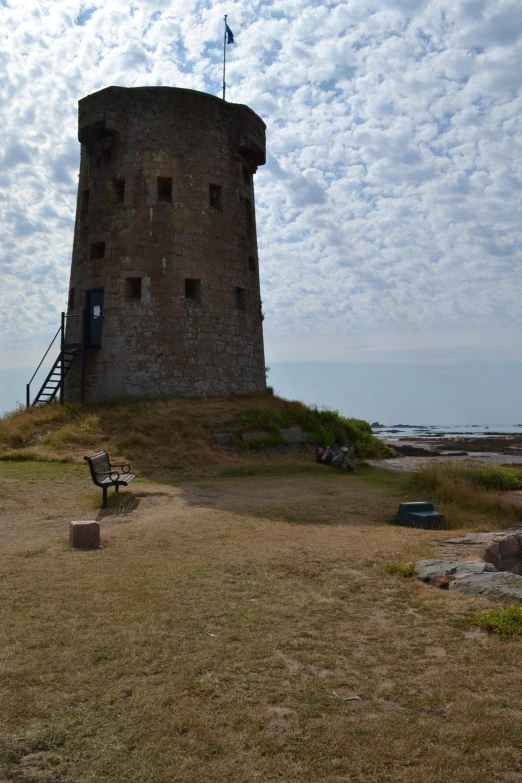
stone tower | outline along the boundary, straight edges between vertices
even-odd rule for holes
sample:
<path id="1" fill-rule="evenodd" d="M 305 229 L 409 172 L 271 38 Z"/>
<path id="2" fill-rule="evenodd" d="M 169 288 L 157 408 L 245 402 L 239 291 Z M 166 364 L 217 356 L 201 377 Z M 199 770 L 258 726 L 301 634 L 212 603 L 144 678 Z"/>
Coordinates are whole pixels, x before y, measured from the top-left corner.
<path id="1" fill-rule="evenodd" d="M 253 182 L 257 167 L 265 163 L 265 123 L 247 106 L 228 103 L 216 97 L 196 91 L 165 87 L 127 88 L 109 87 L 79 101 L 80 173 L 65 344 L 83 346 L 65 381 L 65 399 L 101 402 L 123 396 L 181 396 L 241 393 L 266 389 Z"/>

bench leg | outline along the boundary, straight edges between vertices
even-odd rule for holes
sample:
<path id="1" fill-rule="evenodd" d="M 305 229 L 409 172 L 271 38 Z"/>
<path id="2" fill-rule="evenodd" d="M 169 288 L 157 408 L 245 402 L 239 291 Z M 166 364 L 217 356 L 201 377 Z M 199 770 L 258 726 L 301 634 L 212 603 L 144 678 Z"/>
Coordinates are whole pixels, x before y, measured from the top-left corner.
<path id="1" fill-rule="evenodd" d="M 103 496 L 103 500 L 102 507 L 105 508 L 107 507 L 107 486 L 103 486 L 102 488 Z"/>

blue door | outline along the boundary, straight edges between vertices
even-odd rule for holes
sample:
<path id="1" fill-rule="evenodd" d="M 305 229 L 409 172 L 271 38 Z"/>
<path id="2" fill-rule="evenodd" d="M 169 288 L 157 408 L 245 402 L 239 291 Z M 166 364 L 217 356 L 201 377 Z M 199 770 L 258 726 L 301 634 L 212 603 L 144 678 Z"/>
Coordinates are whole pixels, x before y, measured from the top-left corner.
<path id="1" fill-rule="evenodd" d="M 103 315 L 104 289 L 87 292 L 87 338 L 86 342 L 88 346 L 101 346 Z"/>

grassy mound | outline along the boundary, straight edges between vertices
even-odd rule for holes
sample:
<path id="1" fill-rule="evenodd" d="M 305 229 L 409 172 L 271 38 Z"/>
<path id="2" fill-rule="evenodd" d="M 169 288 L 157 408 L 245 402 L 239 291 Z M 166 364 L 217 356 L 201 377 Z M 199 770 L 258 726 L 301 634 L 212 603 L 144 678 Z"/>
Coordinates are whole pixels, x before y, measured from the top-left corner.
<path id="1" fill-rule="evenodd" d="M 357 419 L 346 419 L 335 412 L 308 407 L 301 403 L 267 395 L 254 394 L 235 397 L 195 399 L 158 399 L 133 401 L 95 408 L 87 408 L 74 404 L 61 405 L 53 404 L 5 415 L 0 421 L 0 459 L 81 461 L 84 455 L 104 447 L 113 458 L 121 457 L 143 472 L 157 474 L 163 471 L 181 471 L 225 464 L 231 467 L 253 460 L 269 461 L 276 457 L 270 448 L 285 441 L 281 429 L 297 426 L 309 433 L 308 444 L 341 445 L 348 442 L 354 446 L 357 456 L 378 458 L 387 455 L 387 447 L 371 434 L 370 424 Z M 214 433 L 228 433 L 231 452 L 225 454 L 215 441 Z M 243 444 L 242 433 L 258 431 L 266 433 L 270 436 Z"/>

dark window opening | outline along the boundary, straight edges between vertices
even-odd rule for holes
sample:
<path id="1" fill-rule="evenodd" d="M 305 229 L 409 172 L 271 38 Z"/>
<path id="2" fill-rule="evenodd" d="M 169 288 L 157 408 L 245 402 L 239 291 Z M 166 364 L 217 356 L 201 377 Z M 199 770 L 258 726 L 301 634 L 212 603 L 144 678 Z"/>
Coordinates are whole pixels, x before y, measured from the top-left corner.
<path id="1" fill-rule="evenodd" d="M 223 210 L 222 187 L 217 185 L 210 184 L 209 189 L 209 199 L 210 207 L 221 211 Z"/>
<path id="2" fill-rule="evenodd" d="M 103 164 L 110 164 L 112 160 L 112 147 L 108 147 L 104 149 L 103 149 L 101 153 L 101 160 Z"/>
<path id="3" fill-rule="evenodd" d="M 250 199 L 245 199 L 246 224 L 248 233 L 251 234 L 253 229 L 252 207 Z"/>
<path id="4" fill-rule="evenodd" d="M 125 195 L 125 180 L 118 180 L 114 182 L 114 187 L 116 199 L 116 203 L 123 203 Z"/>
<path id="5" fill-rule="evenodd" d="M 87 189 L 82 192 L 81 203 L 81 216 L 85 216 L 88 214 L 89 210 L 89 190 Z"/>
<path id="6" fill-rule="evenodd" d="M 68 301 L 68 311 L 70 311 L 74 308 L 75 294 L 75 288 L 73 287 L 69 290 Z"/>
<path id="7" fill-rule="evenodd" d="M 157 177 L 157 198 L 158 202 L 165 203 L 172 203 L 172 178 L 166 177 Z"/>
<path id="8" fill-rule="evenodd" d="M 254 257 L 250 256 L 248 258 L 249 270 L 254 273 L 256 272 L 256 260 Z"/>
<path id="9" fill-rule="evenodd" d="M 137 300 L 141 299 L 142 279 L 138 277 L 134 277 L 132 278 L 126 278 L 126 291 L 127 299 L 132 299 Z"/>
<path id="10" fill-rule="evenodd" d="M 194 301 L 200 301 L 201 297 L 201 281 L 198 279 L 185 279 L 185 298 Z"/>
<path id="11" fill-rule="evenodd" d="M 249 169 L 247 167 L 243 166 L 243 178 L 245 183 L 250 186 L 251 184 L 251 173 Z"/>
<path id="12" fill-rule="evenodd" d="M 98 242 L 100 243 L 95 243 L 91 245 L 90 257 L 92 260 L 104 258 L 105 256 L 105 242 Z"/>
<path id="13" fill-rule="evenodd" d="M 247 293 L 246 289 L 240 287 L 236 287 L 236 305 L 238 309 L 243 310 L 247 310 L 246 301 L 247 297 Z"/>
<path id="14" fill-rule="evenodd" d="M 112 133 L 104 128 L 97 128 L 94 132 L 97 139 L 101 140 L 112 137 Z"/>

